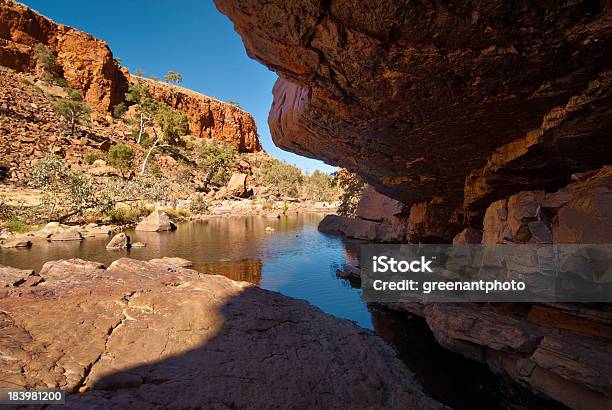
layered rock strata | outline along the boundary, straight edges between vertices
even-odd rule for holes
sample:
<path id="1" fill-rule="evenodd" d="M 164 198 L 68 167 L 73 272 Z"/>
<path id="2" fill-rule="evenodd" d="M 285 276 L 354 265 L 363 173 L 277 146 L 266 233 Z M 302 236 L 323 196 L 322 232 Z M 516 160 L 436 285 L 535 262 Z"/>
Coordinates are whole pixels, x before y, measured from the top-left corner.
<path id="1" fill-rule="evenodd" d="M 247 0 L 216 0 L 217 7 L 232 20 L 250 55 L 281 75 L 274 88 L 269 123 L 274 142 L 285 149 L 341 166 L 364 176 L 378 191 L 410 205 L 441 198 L 452 218 L 464 213 L 467 224 L 481 229 L 483 212 L 491 202 L 526 189 L 556 189 L 568 183 L 571 173 L 582 172 L 610 163 L 611 108 L 609 72 L 612 62 L 610 4 L 604 1 L 580 1 L 565 3 L 502 2 L 495 0 L 473 3 L 434 4 L 405 1 L 358 1 L 323 2 L 316 0 L 300 0 L 296 2 Z"/>
<path id="2" fill-rule="evenodd" d="M 612 307 L 608 304 L 541 303 L 529 304 L 494 303 L 484 304 L 411 304 L 392 304 L 393 309 L 424 317 L 441 345 L 487 365 L 495 372 L 531 389 L 535 393 L 551 398 L 575 409 L 603 409 L 612 406 L 612 358 L 610 347 L 612 343 Z M 486 209 L 483 231 L 468 227 L 453 239 L 454 244 L 573 244 L 610 243 L 612 230 L 612 167 L 607 166 L 600 169 L 572 176 L 572 183 L 555 192 L 537 191 L 524 191 L 493 203 Z M 608 266 L 600 266 L 587 280 L 603 284 L 612 282 Z M 350 266 L 338 275 L 359 279 L 360 269 Z"/>

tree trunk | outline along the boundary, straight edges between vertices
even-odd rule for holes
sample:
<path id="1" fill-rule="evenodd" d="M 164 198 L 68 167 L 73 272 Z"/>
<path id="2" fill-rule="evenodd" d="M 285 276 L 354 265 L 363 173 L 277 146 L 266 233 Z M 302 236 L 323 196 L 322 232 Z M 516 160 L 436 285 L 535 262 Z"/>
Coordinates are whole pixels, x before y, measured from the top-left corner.
<path id="1" fill-rule="evenodd" d="M 169 147 L 170 145 L 168 144 L 158 145 L 160 141 L 157 138 L 153 145 L 149 150 L 146 155 L 141 168 L 141 175 L 144 175 L 145 170 L 147 162 L 151 154 L 155 148 L 165 147 Z"/>
<path id="2" fill-rule="evenodd" d="M 71 136 L 74 136 L 75 126 L 75 124 L 76 122 L 74 117 L 72 117 L 71 120 Z"/>
<path id="3" fill-rule="evenodd" d="M 144 114 L 141 113 L 140 120 L 140 127 L 139 134 L 137 140 L 137 144 L 139 144 L 141 143 L 141 139 L 144 131 Z"/>

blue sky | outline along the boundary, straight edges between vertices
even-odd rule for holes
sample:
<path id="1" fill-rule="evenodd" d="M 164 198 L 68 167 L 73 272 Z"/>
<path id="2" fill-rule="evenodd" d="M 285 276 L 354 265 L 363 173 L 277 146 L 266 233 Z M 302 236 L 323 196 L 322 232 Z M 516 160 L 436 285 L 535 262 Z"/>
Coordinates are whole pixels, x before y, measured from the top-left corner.
<path id="1" fill-rule="evenodd" d="M 163 0 L 110 0 L 102 1 L 64 0 L 20 0 L 25 4 L 59 23 L 65 24 L 89 33 L 109 43 L 114 55 L 133 72 L 137 69 L 143 70 L 146 75 L 155 75 L 161 78 L 170 69 L 184 75 L 183 86 L 224 101 L 231 99 L 239 101 L 242 107 L 255 117 L 263 146 L 268 153 L 275 157 L 296 165 L 308 172 L 318 169 L 331 173 L 333 168 L 319 161 L 298 156 L 279 149 L 272 142 L 267 123 L 267 115 L 272 99 L 271 90 L 277 75 L 247 56 L 240 38 L 229 19 L 217 11 L 212 1 L 193 0 L 170 2 Z"/>

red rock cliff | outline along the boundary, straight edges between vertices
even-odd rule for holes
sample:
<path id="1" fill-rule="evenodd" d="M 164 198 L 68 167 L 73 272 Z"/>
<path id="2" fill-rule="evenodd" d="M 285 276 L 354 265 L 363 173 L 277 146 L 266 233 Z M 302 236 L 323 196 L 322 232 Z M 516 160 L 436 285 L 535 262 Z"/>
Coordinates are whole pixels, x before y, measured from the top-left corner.
<path id="1" fill-rule="evenodd" d="M 109 112 L 114 105 L 124 101 L 124 96 L 129 84 L 129 77 L 113 58 L 113 54 L 106 43 L 88 34 L 67 26 L 55 23 L 44 16 L 12 0 L 0 0 L 0 65 L 19 71 L 30 71 L 35 68 L 34 45 L 41 43 L 51 48 L 57 57 L 57 61 L 62 68 L 64 76 L 71 86 L 82 91 L 86 102 L 93 108 L 102 112 Z M 233 146 L 241 152 L 253 152 L 262 150 L 258 137 L 255 121 L 249 113 L 231 105 L 183 88 L 147 80 L 152 92 L 155 97 L 191 117 L 191 132 L 196 136 L 210 138 Z"/>
<path id="2" fill-rule="evenodd" d="M 36 65 L 33 48 L 39 42 L 51 48 L 57 56 L 57 61 L 63 70 L 64 76 L 73 87 L 82 90 L 86 102 L 92 107 L 101 111 L 108 111 L 114 105 L 122 101 L 127 90 L 127 80 L 114 59 L 111 51 L 106 43 L 78 30 L 54 22 L 26 7 L 10 0 L 0 0 L 0 64 L 22 72 L 33 69 Z"/>
<path id="3" fill-rule="evenodd" d="M 612 186 L 608 164 L 612 164 L 612 3 L 606 1 L 547 2 L 486 0 L 481 1 L 421 2 L 406 0 L 294 0 L 215 0 L 218 8 L 232 20 L 250 55 L 281 75 L 274 88 L 269 123 L 273 139 L 281 148 L 343 166 L 363 176 L 375 189 L 365 190 L 355 219 L 331 215 L 322 222 L 319 229 L 369 241 L 455 243 L 612 243 Z M 540 394 L 577 409 L 611 408 L 612 362 L 609 352 L 612 324 L 609 305 L 551 304 L 435 304 L 392 306 L 424 317 L 441 345 L 487 364 L 492 370 Z"/>
<path id="4" fill-rule="evenodd" d="M 211 138 L 215 140 L 232 146 L 241 152 L 256 152 L 262 149 L 259 140 L 255 121 L 251 115 L 245 111 L 232 105 L 181 87 L 146 79 L 140 79 L 146 81 L 154 98 L 167 104 L 173 108 L 190 116 L 190 130 L 193 135 L 204 138 Z"/>

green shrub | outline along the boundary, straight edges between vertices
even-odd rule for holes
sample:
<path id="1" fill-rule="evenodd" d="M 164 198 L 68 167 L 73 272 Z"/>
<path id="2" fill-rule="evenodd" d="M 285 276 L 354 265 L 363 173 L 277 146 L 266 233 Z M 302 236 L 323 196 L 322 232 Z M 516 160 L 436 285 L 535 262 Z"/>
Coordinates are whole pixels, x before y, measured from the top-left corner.
<path id="1" fill-rule="evenodd" d="M 156 177 L 160 177 L 162 174 L 161 168 L 160 168 L 159 164 L 156 163 L 152 165 L 150 171 L 152 175 Z"/>
<path id="2" fill-rule="evenodd" d="M 161 127 L 165 141 L 166 143 L 175 144 L 179 141 L 179 137 L 188 133 L 189 131 L 189 117 L 173 109 L 165 104 L 159 103 L 155 115 L 155 122 Z"/>
<path id="3" fill-rule="evenodd" d="M 41 43 L 37 43 L 34 48 L 34 52 L 36 60 L 48 73 L 55 77 L 58 76 L 61 71 L 61 68 L 57 62 L 56 58 L 52 50 Z"/>
<path id="4" fill-rule="evenodd" d="M 118 144 L 114 145 L 109 149 L 108 156 L 109 163 L 114 166 L 121 169 L 130 169 L 134 155 L 134 151 L 129 147 L 123 144 Z"/>
<path id="5" fill-rule="evenodd" d="M 91 165 L 92 164 L 97 160 L 106 160 L 106 154 L 102 152 L 96 151 L 87 151 L 89 152 L 85 153 L 84 158 L 85 162 Z"/>
<path id="6" fill-rule="evenodd" d="M 231 172 L 236 160 L 236 152 L 234 148 L 230 146 L 211 142 L 204 142 L 200 148 L 198 153 L 199 159 L 198 163 L 200 168 L 205 172 L 205 182 L 206 186 L 211 183 L 217 185 L 224 184 L 228 182 L 231 176 Z"/>
<path id="7" fill-rule="evenodd" d="M 285 196 L 294 197 L 298 195 L 300 187 L 304 180 L 304 177 L 300 169 L 295 166 L 291 165 L 279 160 L 274 159 L 274 160 L 263 165 L 261 169 L 263 176 L 263 184 L 276 187 L 281 195 Z"/>
<path id="8" fill-rule="evenodd" d="M 189 207 L 190 211 L 197 214 L 203 214 L 208 213 L 210 205 L 205 196 L 201 194 L 197 194 L 190 202 Z"/>
<path id="9" fill-rule="evenodd" d="M 65 89 L 70 93 L 68 90 L 71 89 L 70 85 L 66 79 L 64 78 L 55 78 L 54 81 L 57 85 Z"/>
<path id="10" fill-rule="evenodd" d="M 26 222 L 21 220 L 16 219 L 12 219 L 10 220 L 4 224 L 7 229 L 14 233 L 24 233 L 29 232 L 35 229 L 35 226 L 30 225 Z"/>
<path id="11" fill-rule="evenodd" d="M 138 206 L 136 207 L 121 205 L 115 207 L 109 211 L 107 215 L 111 222 L 120 224 L 127 223 L 138 222 L 143 216 L 147 216 L 149 212 L 147 208 L 143 206 Z"/>
<path id="12" fill-rule="evenodd" d="M 54 154 L 48 153 L 41 159 L 37 161 L 32 170 L 32 179 L 36 187 L 41 188 L 46 188 L 56 181 L 61 175 L 63 167 L 63 163 L 61 159 Z"/>
<path id="13" fill-rule="evenodd" d="M 123 117 L 127 111 L 127 107 L 126 106 L 122 101 L 121 103 L 117 104 L 113 107 L 113 117 L 119 119 Z"/>
<path id="14" fill-rule="evenodd" d="M 54 105 L 54 110 L 68 121 L 69 121 L 71 135 L 74 135 L 76 125 L 83 119 L 87 118 L 91 110 L 89 108 L 84 102 L 80 101 L 80 93 L 75 90 L 70 93 L 70 98 L 60 99 Z"/>
<path id="15" fill-rule="evenodd" d="M 190 214 L 188 210 L 184 208 L 167 208 L 163 211 L 172 219 L 180 219 L 188 217 Z"/>

